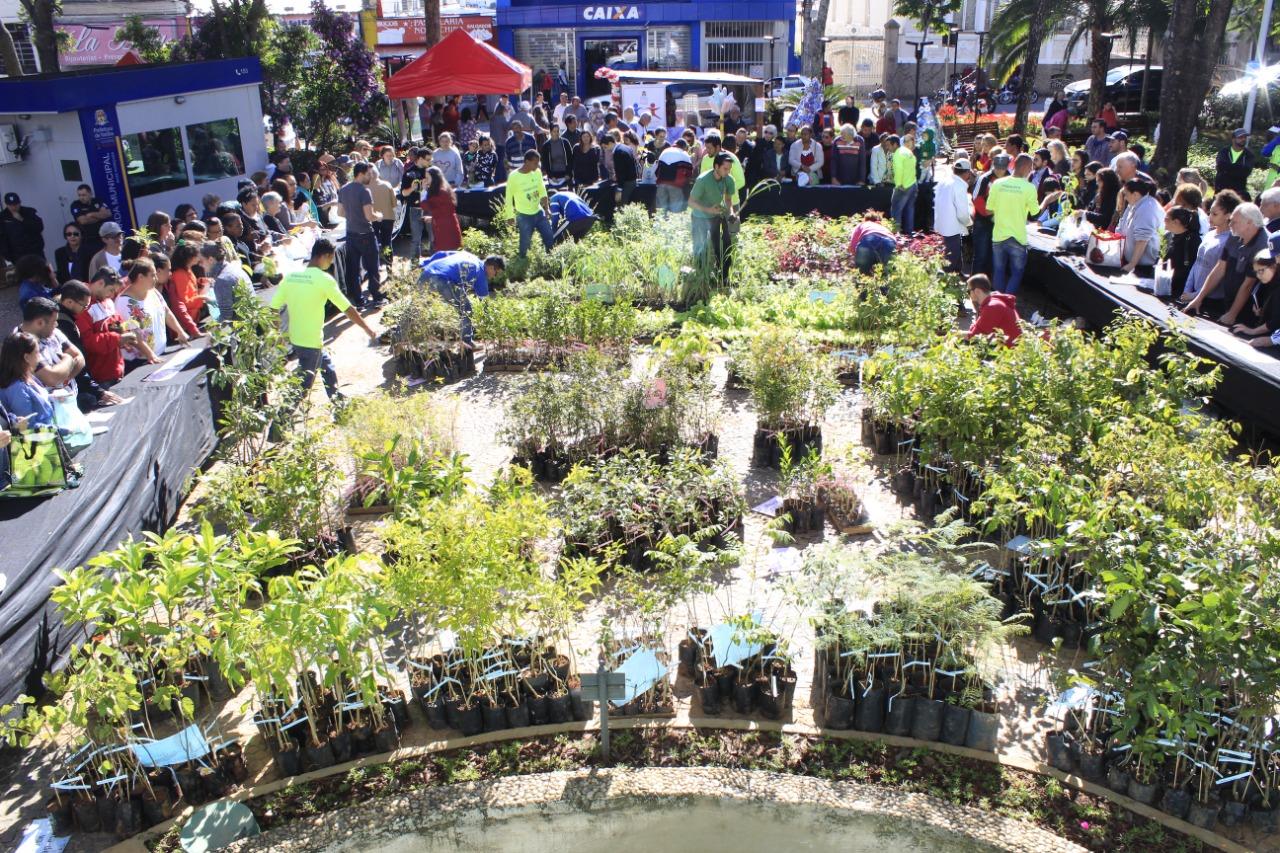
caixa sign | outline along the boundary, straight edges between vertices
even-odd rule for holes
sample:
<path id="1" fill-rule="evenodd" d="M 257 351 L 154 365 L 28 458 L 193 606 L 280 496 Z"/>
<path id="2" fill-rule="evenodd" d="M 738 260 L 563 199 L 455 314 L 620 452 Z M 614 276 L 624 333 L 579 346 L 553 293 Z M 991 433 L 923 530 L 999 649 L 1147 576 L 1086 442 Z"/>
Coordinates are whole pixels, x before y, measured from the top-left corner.
<path id="1" fill-rule="evenodd" d="M 643 8 L 636 5 L 597 5 L 583 7 L 581 15 L 583 20 L 594 22 L 626 22 L 643 20 Z"/>

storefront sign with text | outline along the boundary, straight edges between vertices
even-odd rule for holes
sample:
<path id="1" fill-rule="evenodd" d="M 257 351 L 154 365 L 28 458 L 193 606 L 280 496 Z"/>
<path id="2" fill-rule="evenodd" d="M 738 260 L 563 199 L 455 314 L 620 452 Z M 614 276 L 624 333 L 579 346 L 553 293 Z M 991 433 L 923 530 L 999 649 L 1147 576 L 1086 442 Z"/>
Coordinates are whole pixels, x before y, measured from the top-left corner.
<path id="1" fill-rule="evenodd" d="M 598 5 L 583 7 L 581 16 L 583 20 L 594 22 L 626 22 L 643 20 L 643 7 L 635 5 Z"/>
<path id="2" fill-rule="evenodd" d="M 118 38 L 119 31 L 124 25 L 123 21 L 88 24 L 66 23 L 57 25 L 57 30 L 67 36 L 67 44 L 60 52 L 60 63 L 62 67 L 97 65 L 114 65 L 129 49 L 129 45 Z M 161 38 L 165 42 L 174 41 L 186 33 L 186 23 L 184 19 L 145 19 L 145 24 L 158 30 Z"/>

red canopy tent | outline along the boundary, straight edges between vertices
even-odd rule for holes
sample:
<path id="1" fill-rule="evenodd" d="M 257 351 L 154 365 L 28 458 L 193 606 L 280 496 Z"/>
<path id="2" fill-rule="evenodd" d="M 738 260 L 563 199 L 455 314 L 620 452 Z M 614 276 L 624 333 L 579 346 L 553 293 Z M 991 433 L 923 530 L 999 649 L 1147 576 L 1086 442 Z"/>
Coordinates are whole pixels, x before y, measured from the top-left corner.
<path id="1" fill-rule="evenodd" d="M 494 94 L 515 93 L 530 88 L 532 79 L 531 69 L 472 36 L 463 28 L 451 33 L 417 59 L 390 77 L 386 85 L 387 96 L 392 99 L 402 99 L 460 94 Z"/>
<path id="2" fill-rule="evenodd" d="M 131 49 L 126 52 L 115 64 L 116 67 L 123 67 L 140 65 L 145 64 L 140 55 Z"/>

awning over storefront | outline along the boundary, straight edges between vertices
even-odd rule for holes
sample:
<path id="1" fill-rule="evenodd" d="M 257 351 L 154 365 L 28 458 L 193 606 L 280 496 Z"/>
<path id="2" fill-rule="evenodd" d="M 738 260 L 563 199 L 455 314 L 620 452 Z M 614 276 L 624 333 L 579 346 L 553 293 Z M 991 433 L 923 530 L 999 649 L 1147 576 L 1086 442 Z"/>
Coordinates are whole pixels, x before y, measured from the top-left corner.
<path id="1" fill-rule="evenodd" d="M 388 97 L 395 99 L 463 94 L 495 94 L 519 92 L 529 88 L 532 82 L 531 69 L 475 38 L 464 30 L 457 30 L 444 38 L 435 46 L 390 78 L 386 86 Z"/>

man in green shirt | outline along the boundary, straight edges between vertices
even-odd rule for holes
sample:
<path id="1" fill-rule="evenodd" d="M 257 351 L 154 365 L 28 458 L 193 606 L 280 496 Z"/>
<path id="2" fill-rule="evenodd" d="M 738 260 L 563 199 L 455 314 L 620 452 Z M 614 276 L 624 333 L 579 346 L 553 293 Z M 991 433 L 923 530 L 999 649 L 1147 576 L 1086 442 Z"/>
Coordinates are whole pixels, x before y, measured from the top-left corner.
<path id="1" fill-rule="evenodd" d="M 714 161 L 719 154 L 723 153 L 731 158 L 731 166 L 729 174 L 733 178 L 739 200 L 746 187 L 745 173 L 740 161 L 735 154 L 724 150 L 721 137 L 718 132 L 710 131 L 706 135 L 703 141 L 705 152 L 700 162 L 699 173 L 704 174 L 712 170 Z"/>
<path id="2" fill-rule="evenodd" d="M 992 182 L 986 203 L 987 208 L 993 217 L 992 252 L 995 288 L 997 292 L 1015 294 L 1019 288 L 1027 258 L 1027 221 L 1040 213 L 1041 205 L 1037 199 L 1037 191 L 1027 178 L 1033 170 L 1033 158 L 1024 152 L 1018 155 L 1014 163 L 1013 174 Z"/>
<path id="3" fill-rule="evenodd" d="M 281 282 L 271 301 L 272 309 L 287 309 L 288 332 L 294 356 L 297 360 L 302 392 L 305 397 L 312 387 L 317 369 L 321 371 L 326 393 L 330 400 L 339 398 L 336 373 L 329 355 L 323 348 L 323 329 L 327 304 L 332 303 L 369 336 L 373 345 L 379 338 L 339 289 L 337 283 L 327 271 L 332 266 L 336 251 L 334 244 L 326 238 L 318 238 L 313 245 L 310 262 L 304 270 L 288 274 Z"/>
<path id="4" fill-rule="evenodd" d="M 910 235 L 914 230 L 914 212 L 918 190 L 916 172 L 916 157 L 914 153 L 914 138 L 910 133 L 901 137 L 901 143 L 892 156 L 891 165 L 893 188 L 891 199 L 891 216 L 896 220 L 901 234 Z"/>
<path id="5" fill-rule="evenodd" d="M 545 183 L 540 167 L 540 156 L 535 149 L 525 153 L 521 168 L 509 174 L 506 186 L 505 207 L 508 215 L 514 215 L 519 235 L 518 255 L 523 258 L 527 255 L 533 232 L 537 231 L 541 237 L 546 251 L 550 252 L 553 245 L 553 233 L 550 220 L 550 205 Z"/>
<path id="6" fill-rule="evenodd" d="M 718 270 L 721 278 L 727 278 L 730 262 L 731 239 L 727 227 L 730 221 L 735 219 L 735 200 L 738 187 L 731 173 L 734 160 L 731 154 L 723 151 L 715 155 L 710 169 L 699 176 L 693 184 L 689 200 L 695 264 L 699 267 Z"/>

